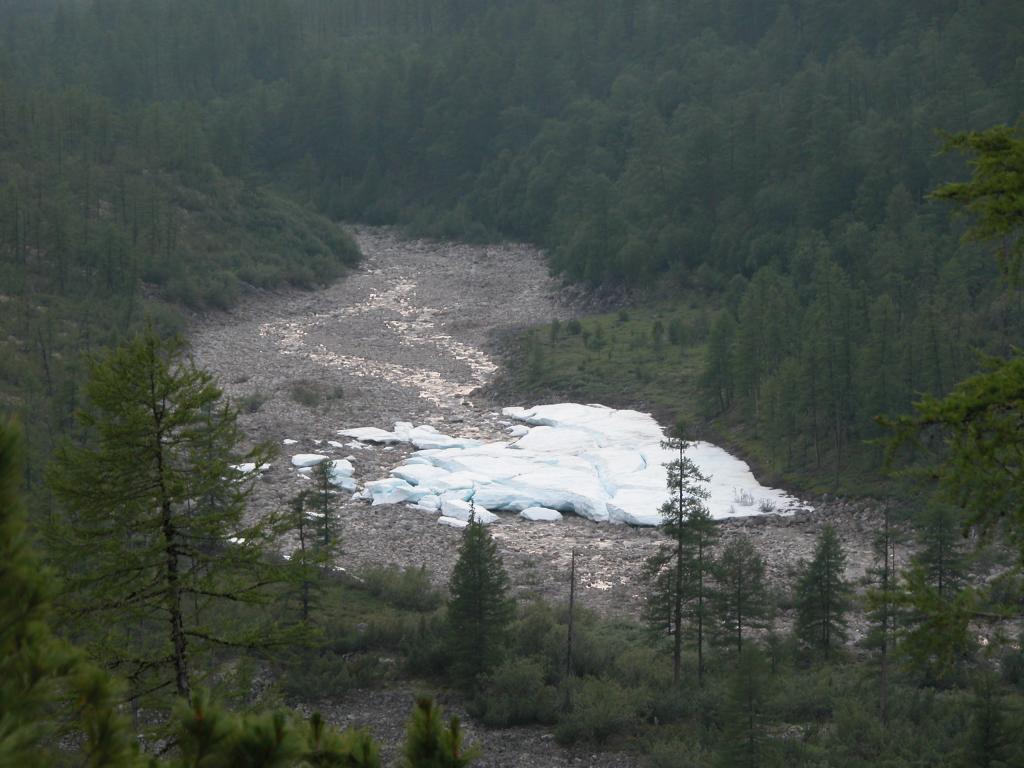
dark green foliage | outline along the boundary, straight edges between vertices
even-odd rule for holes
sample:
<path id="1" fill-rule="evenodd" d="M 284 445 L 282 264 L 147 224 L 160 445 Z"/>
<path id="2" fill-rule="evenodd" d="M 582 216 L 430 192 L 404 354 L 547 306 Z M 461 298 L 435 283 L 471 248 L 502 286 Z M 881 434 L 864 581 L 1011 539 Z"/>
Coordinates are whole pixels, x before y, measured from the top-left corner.
<path id="1" fill-rule="evenodd" d="M 709 494 L 704 485 L 708 480 L 685 453 L 687 442 L 678 437 L 664 443 L 664 447 L 678 451 L 678 458 L 666 465 L 668 470 L 666 482 L 671 498 L 662 506 L 662 532 L 673 542 L 662 547 L 645 562 L 644 574 L 649 590 L 645 604 L 645 618 L 656 633 L 666 633 L 672 638 L 673 658 L 673 681 L 679 685 L 684 630 L 693 634 L 698 656 L 698 679 L 703 686 L 705 633 L 710 630 L 711 576 L 714 565 L 711 550 L 717 539 L 717 531 L 704 502 Z"/>
<path id="2" fill-rule="evenodd" d="M 514 614 L 514 604 L 508 594 L 509 582 L 495 543 L 484 525 L 472 518 L 463 535 L 463 539 L 449 585 L 448 619 L 455 674 L 464 685 L 471 686 L 477 681 L 478 676 L 491 670 L 502 659 L 508 626 Z"/>
<path id="3" fill-rule="evenodd" d="M 137 765 L 130 731 L 118 712 L 118 692 L 104 673 L 86 663 L 80 654 L 51 633 L 50 601 L 57 589 L 53 577 L 30 548 L 25 516 L 18 493 L 20 466 L 19 430 L 12 424 L 0 422 L 0 723 L 0 766 L 33 768 L 54 765 L 58 757 L 58 739 L 74 728 L 86 738 L 81 747 L 81 764 L 89 766 L 126 766 Z"/>
<path id="4" fill-rule="evenodd" d="M 290 588 L 286 588 L 287 602 L 295 604 L 299 619 L 303 624 L 308 624 L 319 605 L 323 586 L 322 579 L 324 566 L 329 562 L 330 548 L 323 547 L 318 535 L 317 527 L 320 522 L 317 518 L 310 515 L 310 491 L 302 491 L 293 498 L 287 510 L 275 520 L 274 529 L 281 545 L 290 547 L 291 551 L 283 571 Z"/>
<path id="5" fill-rule="evenodd" d="M 741 537 L 732 541 L 723 548 L 717 559 L 714 569 L 715 588 L 712 593 L 712 604 L 715 621 L 713 636 L 718 645 L 733 649 L 738 654 L 742 653 L 745 637 L 751 629 L 765 627 L 770 605 L 765 578 L 764 562 L 748 538 Z"/>
<path id="6" fill-rule="evenodd" d="M 471 764 L 479 752 L 475 749 L 467 749 L 462 745 L 463 735 L 458 718 L 452 717 L 447 726 L 443 725 L 441 709 L 430 699 L 418 699 L 407 727 L 405 744 L 402 763 L 403 768 L 462 768 Z"/>
<path id="7" fill-rule="evenodd" d="M 397 608 L 413 611 L 428 613 L 440 607 L 444 601 L 443 596 L 433 585 L 425 566 L 419 567 L 388 565 L 371 567 L 360 572 L 363 588 Z"/>
<path id="8" fill-rule="evenodd" d="M 737 656 L 735 669 L 732 674 L 724 713 L 725 725 L 721 747 L 717 756 L 717 764 L 725 768 L 755 768 L 766 763 L 762 718 L 767 685 L 767 673 L 765 661 L 759 650 L 750 645 Z"/>
<path id="9" fill-rule="evenodd" d="M 490 726 L 505 726 L 555 722 L 558 703 L 558 690 L 546 682 L 543 662 L 537 659 L 522 658 L 505 661 L 483 679 L 479 701 L 482 722 Z"/>
<path id="10" fill-rule="evenodd" d="M 174 716 L 180 760 L 171 759 L 170 766 L 250 766 L 254 768 L 305 766 L 320 768 L 381 768 L 379 747 L 367 730 L 348 729 L 340 733 L 328 727 L 317 712 L 303 724 L 285 712 L 256 713 L 240 716 L 225 710 L 211 699 L 205 691 L 197 691 L 189 701 L 180 701 Z"/>
<path id="11" fill-rule="evenodd" d="M 972 177 L 970 181 L 945 184 L 933 193 L 934 198 L 949 200 L 959 204 L 975 220 L 967 234 L 972 240 L 999 240 L 999 260 L 1005 275 L 1013 285 L 1021 280 L 1021 268 L 1024 261 L 1024 221 L 1021 217 L 1022 201 L 1021 196 L 1024 192 L 1024 139 L 1019 128 L 1000 125 L 984 131 L 975 131 L 953 135 L 946 144 L 946 150 L 971 154 Z"/>
<path id="12" fill-rule="evenodd" d="M 812 560 L 803 566 L 796 592 L 797 621 L 795 630 L 798 637 L 806 647 L 822 652 L 827 656 L 836 650 L 846 638 L 847 613 L 849 606 L 850 586 L 845 579 L 846 556 L 837 532 L 832 526 L 826 526 L 819 535 Z"/>
<path id="13" fill-rule="evenodd" d="M 556 730 L 556 738 L 563 743 L 585 742 L 602 744 L 619 736 L 634 726 L 639 719 L 640 703 L 635 692 L 613 681 L 586 677 L 574 684 L 571 711 L 560 720 Z"/>
<path id="14" fill-rule="evenodd" d="M 136 693 L 169 684 L 181 695 L 189 694 L 193 651 L 214 642 L 254 642 L 238 630 L 222 637 L 214 626 L 225 606 L 263 597 L 254 586 L 269 580 L 262 566 L 262 546 L 268 539 L 264 527 L 244 523 L 245 503 L 256 474 L 242 475 L 234 466 L 245 461 L 264 464 L 267 453 L 262 447 L 241 456 L 235 410 L 223 398 L 211 376 L 186 358 L 180 340 L 162 341 L 150 329 L 93 364 L 80 421 L 87 438 L 82 446 L 66 441 L 53 466 L 49 481 L 64 510 L 51 531 L 52 548 L 67 582 L 62 602 L 69 624 L 94 653 L 127 677 Z"/>
<path id="15" fill-rule="evenodd" d="M 1024 559 L 1024 503 L 1024 463 L 1021 458 L 1024 447 L 1024 432 L 1020 428 L 1021 415 L 1024 410 L 1024 357 L 1017 355 L 1007 360 L 990 360 L 987 371 L 962 381 L 945 399 L 926 398 L 915 405 L 915 415 L 894 422 L 897 443 L 911 442 L 928 451 L 919 458 L 933 467 L 949 497 L 969 509 L 969 522 L 987 532 L 1000 531 L 1019 547 Z"/>
<path id="16" fill-rule="evenodd" d="M 1004 765 L 1012 741 L 1018 741 L 1008 732 L 1005 713 L 1005 706 L 996 683 L 992 676 L 982 671 L 975 685 L 974 698 L 971 709 L 970 726 L 966 734 L 963 765 L 975 768 L 987 768 Z"/>
<path id="17" fill-rule="evenodd" d="M 890 664 L 890 656 L 896 640 L 896 633 L 899 626 L 899 608 L 902 597 L 900 589 L 896 558 L 897 545 L 903 541 L 903 535 L 894 525 L 890 509 L 887 505 L 883 511 L 883 523 L 873 542 L 874 563 L 867 571 L 868 588 L 865 597 L 865 606 L 870 627 L 865 643 L 878 652 L 879 666 L 879 716 L 884 724 L 888 719 L 888 707 Z"/>
<path id="18" fill-rule="evenodd" d="M 341 548 L 340 521 L 335 505 L 336 494 L 331 481 L 331 463 L 328 459 L 315 465 L 310 476 L 314 486 L 308 495 L 307 500 L 316 519 L 317 545 L 327 568 L 333 567 L 335 559 Z"/>

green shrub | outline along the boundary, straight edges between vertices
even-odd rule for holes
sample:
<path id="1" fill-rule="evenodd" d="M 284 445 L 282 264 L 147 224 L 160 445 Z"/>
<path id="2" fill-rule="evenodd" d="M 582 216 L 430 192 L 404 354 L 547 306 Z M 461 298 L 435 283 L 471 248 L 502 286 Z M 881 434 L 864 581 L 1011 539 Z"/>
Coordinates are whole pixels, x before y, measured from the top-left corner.
<path id="1" fill-rule="evenodd" d="M 582 331 L 582 325 L 578 319 L 573 318 L 566 323 L 566 329 L 570 335 L 580 335 Z"/>
<path id="2" fill-rule="evenodd" d="M 520 604 L 517 618 L 510 629 L 510 655 L 522 657 L 531 656 L 543 663 L 547 683 L 557 683 L 564 672 L 567 631 L 566 625 L 556 614 L 555 608 L 547 602 L 538 600 Z"/>
<path id="3" fill-rule="evenodd" d="M 303 379 L 292 383 L 290 389 L 290 395 L 295 402 L 309 408 L 315 408 L 320 405 L 322 394 L 320 386 L 311 380 Z"/>
<path id="4" fill-rule="evenodd" d="M 328 649 L 306 649 L 280 654 L 278 658 L 282 664 L 278 674 L 278 680 L 282 693 L 289 699 L 316 700 L 342 696 L 354 687 L 348 664 L 343 656 Z"/>
<path id="5" fill-rule="evenodd" d="M 668 333 L 670 343 L 677 346 L 686 346 L 685 326 L 679 317 L 675 317 L 669 322 Z"/>
<path id="6" fill-rule="evenodd" d="M 565 744 L 584 742 L 603 744 L 615 737 L 624 734 L 636 725 L 639 719 L 637 695 L 635 691 L 626 688 L 612 681 L 589 677 L 582 679 L 574 686 L 571 711 L 563 717 L 556 729 L 556 737 L 559 742 Z"/>
<path id="7" fill-rule="evenodd" d="M 244 413 L 253 414 L 258 412 L 267 400 L 267 396 L 262 392 L 257 390 L 244 396 L 238 400 L 238 407 Z"/>
<path id="8" fill-rule="evenodd" d="M 444 616 L 439 613 L 431 616 L 420 615 L 412 632 L 406 635 L 402 650 L 405 657 L 405 670 L 407 674 L 417 676 L 445 674 L 451 664 L 452 658 L 448 643 L 447 626 Z"/>
<path id="9" fill-rule="evenodd" d="M 443 602 L 443 596 L 432 584 L 426 567 L 410 567 L 402 568 L 392 564 L 384 566 L 374 566 L 359 574 L 363 582 L 362 588 L 385 601 L 396 608 L 420 612 L 430 612 L 440 607 Z"/>
<path id="10" fill-rule="evenodd" d="M 538 659 L 520 658 L 506 661 L 484 679 L 482 693 L 478 705 L 483 722 L 490 726 L 523 725 L 533 723 L 552 723 L 556 719 L 558 696 L 557 688 L 545 683 L 544 663 Z"/>

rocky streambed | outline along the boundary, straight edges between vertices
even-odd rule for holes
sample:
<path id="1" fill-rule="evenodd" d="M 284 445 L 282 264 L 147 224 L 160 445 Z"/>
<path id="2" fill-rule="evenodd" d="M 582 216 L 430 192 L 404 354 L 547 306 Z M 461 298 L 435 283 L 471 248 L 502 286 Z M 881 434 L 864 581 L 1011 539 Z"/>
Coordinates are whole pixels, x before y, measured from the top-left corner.
<path id="1" fill-rule="evenodd" d="M 476 392 L 490 381 L 501 364 L 500 341 L 520 329 L 583 313 L 581 298 L 549 276 L 543 254 L 525 245 L 478 246 L 405 239 L 389 228 L 353 228 L 365 259 L 359 270 L 321 291 L 263 293 L 251 296 L 231 312 L 197 321 L 192 337 L 194 355 L 245 408 L 240 422 L 252 441 L 268 441 L 280 447 L 280 455 L 258 484 L 253 501 L 253 514 L 283 506 L 308 482 L 289 464 L 291 455 L 313 452 L 353 462 L 357 483 L 384 477 L 415 450 L 408 445 L 372 445 L 337 436 L 338 430 L 355 427 L 392 428 L 396 421 L 430 425 L 445 433 L 489 441 L 509 438 L 500 408 L 533 403 L 491 402 Z M 567 594 L 571 549 L 577 549 L 581 604 L 605 614 L 636 615 L 640 605 L 640 565 L 660 543 L 657 529 L 596 522 L 568 514 L 558 523 L 528 522 L 510 514 L 491 526 L 518 594 L 559 599 Z M 377 505 L 341 494 L 345 567 L 351 572 L 371 564 L 425 565 L 440 585 L 447 581 L 460 540 L 460 531 L 438 524 L 435 516 L 405 505 Z M 721 522 L 723 540 L 742 533 L 750 536 L 766 558 L 770 575 L 781 585 L 798 561 L 810 555 L 815 537 L 825 521 L 837 524 L 849 552 L 849 578 L 860 579 L 870 561 L 870 541 L 879 513 L 868 505 L 810 499 L 814 508 L 789 515 L 739 518 Z M 396 716 L 404 718 L 408 699 Z"/>

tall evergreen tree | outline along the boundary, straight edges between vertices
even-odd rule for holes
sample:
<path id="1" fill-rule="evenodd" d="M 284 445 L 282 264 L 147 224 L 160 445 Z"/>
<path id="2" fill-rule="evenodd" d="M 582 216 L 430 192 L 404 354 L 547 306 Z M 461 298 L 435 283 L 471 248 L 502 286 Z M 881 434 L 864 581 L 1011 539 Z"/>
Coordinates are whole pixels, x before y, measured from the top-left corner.
<path id="1" fill-rule="evenodd" d="M 473 685 L 481 674 L 493 668 L 502 659 L 506 632 L 514 614 L 514 603 L 509 594 L 509 581 L 495 543 L 484 525 L 473 516 L 464 530 L 462 542 L 449 585 L 448 619 L 455 674 L 463 684 Z"/>
<path id="2" fill-rule="evenodd" d="M 171 686 L 179 695 L 189 695 L 193 669 L 192 646 L 252 641 L 237 632 L 221 633 L 214 605 L 260 599 L 262 553 L 265 531 L 242 520 L 255 473 L 237 469 L 244 462 L 260 465 L 266 456 L 260 447 L 241 457 L 235 408 L 224 401 L 211 376 L 186 359 L 181 340 L 160 340 L 150 328 L 130 342 L 94 363 L 86 390 L 88 405 L 79 415 L 87 439 L 83 445 L 65 443 L 52 467 L 50 482 L 66 513 L 52 537 L 66 579 L 65 610 L 94 652 L 127 676 L 135 693 Z"/>
<path id="3" fill-rule="evenodd" d="M 4 768 L 30 768 L 57 765 L 65 758 L 60 747 L 61 738 L 74 730 L 77 738 L 84 736 L 78 756 L 84 766 L 127 768 L 138 764 L 131 731 L 118 712 L 118 691 L 105 673 L 87 663 L 80 653 L 55 636 L 50 627 L 50 600 L 56 592 L 55 580 L 31 548 L 24 512 L 18 492 L 20 480 L 19 430 L 13 424 L 0 422 L 0 765 Z"/>
<path id="4" fill-rule="evenodd" d="M 749 645 L 738 655 L 731 678 L 725 708 L 725 725 L 716 763 L 724 768 L 756 768 L 764 763 L 764 740 L 762 723 L 765 693 L 765 660 L 760 650 Z"/>
<path id="5" fill-rule="evenodd" d="M 718 645 L 731 648 L 738 654 L 742 653 L 745 634 L 751 629 L 765 626 L 769 608 L 764 562 L 748 538 L 739 537 L 725 546 L 719 555 L 715 567 L 715 587 L 712 594 L 715 620 L 715 631 L 713 635 Z"/>
<path id="6" fill-rule="evenodd" d="M 678 437 L 666 441 L 663 446 L 678 453 L 677 458 L 668 464 L 667 483 L 671 498 L 660 508 L 663 521 L 662 532 L 671 539 L 671 544 L 664 545 L 644 563 L 644 577 L 649 589 L 644 611 L 647 621 L 658 632 L 665 632 L 672 638 L 673 660 L 673 681 L 678 684 L 680 679 L 684 625 L 693 632 L 698 656 L 698 678 L 703 685 L 706 633 L 710 626 L 712 556 L 711 550 L 717 538 L 717 529 L 704 502 L 709 494 L 704 485 L 708 479 L 685 453 L 688 442 Z"/>
<path id="7" fill-rule="evenodd" d="M 896 549 L 901 537 L 892 520 L 891 511 L 887 504 L 883 510 L 883 525 L 872 543 L 875 561 L 867 574 L 869 585 L 866 597 L 868 617 L 871 624 L 866 643 L 878 651 L 879 665 L 879 715 L 883 723 L 887 722 L 888 716 L 890 658 L 896 636 L 899 601 L 899 585 L 896 561 Z"/>
<path id="8" fill-rule="evenodd" d="M 805 646 L 821 651 L 827 656 L 846 639 L 846 613 L 849 607 L 850 586 L 844 576 L 846 556 L 837 532 L 831 525 L 826 525 L 818 538 L 812 560 L 804 565 L 797 586 L 797 620 L 795 630 L 797 636 Z"/>
<path id="9" fill-rule="evenodd" d="M 336 510 L 333 503 L 336 495 L 331 480 L 331 470 L 332 462 L 328 460 L 321 462 L 314 467 L 311 476 L 314 482 L 314 490 L 309 493 L 307 502 L 319 519 L 320 539 L 320 546 L 323 551 L 335 554 L 340 547 L 340 526 Z"/>

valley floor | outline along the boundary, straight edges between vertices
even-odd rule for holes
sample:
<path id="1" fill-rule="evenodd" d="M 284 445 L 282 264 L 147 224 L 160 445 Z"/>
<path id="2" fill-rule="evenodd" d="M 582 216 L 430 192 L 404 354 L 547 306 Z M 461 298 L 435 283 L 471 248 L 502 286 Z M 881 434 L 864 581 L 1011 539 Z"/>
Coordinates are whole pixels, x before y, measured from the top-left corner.
<path id="1" fill-rule="evenodd" d="M 391 429 L 396 420 L 430 424 L 449 434 L 490 439 L 507 439 L 499 408 L 533 403 L 491 402 L 473 391 L 490 381 L 501 364 L 502 339 L 527 327 L 583 313 L 583 306 L 549 276 L 542 253 L 523 245 L 480 246 L 408 240 L 389 229 L 353 229 L 366 260 L 350 277 L 320 291 L 267 293 L 250 297 L 230 312 L 199 320 L 191 338 L 197 363 L 215 374 L 228 393 L 246 406 L 240 423 L 252 440 L 276 443 L 281 453 L 259 483 L 251 505 L 255 514 L 282 507 L 307 483 L 288 461 L 293 454 L 315 452 L 338 458 L 352 456 L 358 483 L 385 476 L 412 449 L 360 446 L 336 435 L 339 429 L 369 426 Z M 658 530 L 596 523 L 569 514 L 560 523 L 530 523 L 508 514 L 491 528 L 519 597 L 567 598 L 570 552 L 577 547 L 581 605 L 607 616 L 637 616 L 640 603 L 640 566 L 659 544 Z M 404 506 L 373 506 L 340 493 L 344 560 L 340 564 L 352 574 L 371 564 L 425 565 L 439 584 L 447 582 L 460 540 L 460 531 L 437 524 L 435 515 Z M 824 519 L 838 524 L 850 557 L 848 578 L 859 579 L 868 564 L 877 511 L 866 505 L 811 499 L 817 509 L 788 517 L 769 516 L 723 521 L 723 541 L 742 532 L 750 536 L 765 558 L 771 579 L 781 584 L 799 559 L 808 557 Z M 393 701 L 395 722 L 403 723 L 410 696 Z M 368 692 L 362 706 L 385 706 L 380 694 Z M 490 754 L 503 737 L 483 737 Z M 863 629 L 854 622 L 851 640 L 857 640 Z M 485 765 L 519 765 L 486 759 Z"/>

